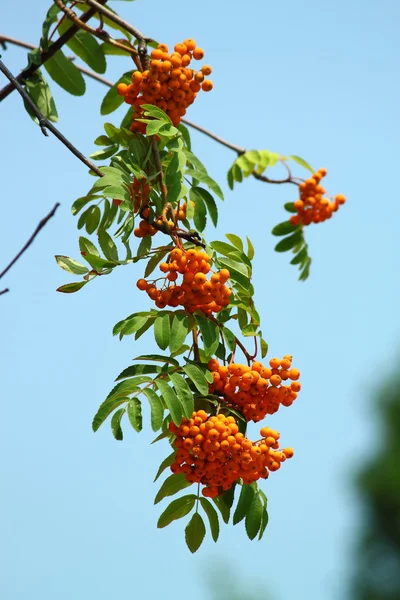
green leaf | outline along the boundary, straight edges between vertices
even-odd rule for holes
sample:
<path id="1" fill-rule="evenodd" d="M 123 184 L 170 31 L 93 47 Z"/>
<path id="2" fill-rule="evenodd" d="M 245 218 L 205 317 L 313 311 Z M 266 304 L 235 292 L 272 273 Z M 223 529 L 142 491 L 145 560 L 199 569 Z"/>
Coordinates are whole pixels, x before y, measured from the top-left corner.
<path id="1" fill-rule="evenodd" d="M 214 226 L 217 226 L 218 220 L 218 210 L 213 196 L 206 190 L 200 187 L 192 187 L 192 191 L 195 191 L 198 197 L 200 195 L 205 204 L 207 208 L 208 213 Z"/>
<path id="2" fill-rule="evenodd" d="M 106 258 L 113 261 L 117 261 L 119 260 L 117 248 L 113 240 L 109 234 L 106 231 L 102 230 L 98 234 L 98 238 L 100 246 Z"/>
<path id="3" fill-rule="evenodd" d="M 121 419 L 125 412 L 125 408 L 122 408 L 115 412 L 111 420 L 111 427 L 113 435 L 116 440 L 122 441 L 123 439 L 123 434 L 121 426 Z"/>
<path id="4" fill-rule="evenodd" d="M 207 222 L 207 213 L 206 206 L 202 198 L 202 196 L 193 191 L 196 188 L 191 188 L 189 194 L 190 199 L 194 202 L 195 206 L 194 207 L 194 213 L 193 217 L 194 223 L 196 230 L 201 232 L 205 229 Z"/>
<path id="5" fill-rule="evenodd" d="M 100 111 L 101 115 L 105 115 L 109 114 L 118 108 L 124 101 L 124 97 L 119 95 L 117 91 L 117 87 L 119 83 L 126 83 L 128 86 L 131 82 L 131 77 L 133 70 L 125 72 L 119 79 L 108 91 L 104 97 L 101 104 Z"/>
<path id="6" fill-rule="evenodd" d="M 308 260 L 302 270 L 299 277 L 299 280 L 304 281 L 308 278 L 310 270 L 311 260 L 311 258 L 308 258 Z"/>
<path id="7" fill-rule="evenodd" d="M 217 507 L 220 512 L 223 519 L 225 523 L 229 522 L 230 513 L 230 509 L 225 503 L 222 497 L 220 496 L 216 496 L 213 500 L 214 503 Z"/>
<path id="8" fill-rule="evenodd" d="M 92 242 L 88 239 L 80 235 L 79 240 L 79 246 L 80 250 L 83 255 L 88 254 L 100 257 L 100 255 L 97 249 Z"/>
<path id="9" fill-rule="evenodd" d="M 263 504 L 263 510 L 261 522 L 261 525 L 258 539 L 261 540 L 262 537 L 267 526 L 269 518 L 267 510 L 267 498 L 263 491 L 259 489 L 259 494 Z"/>
<path id="10" fill-rule="evenodd" d="M 288 202 L 290 203 L 285 203 L 284 206 L 285 210 L 291 213 L 297 213 L 297 209 L 294 206 L 294 202 Z"/>
<path id="11" fill-rule="evenodd" d="M 234 246 L 242 252 L 243 252 L 243 243 L 240 237 L 234 234 L 226 234 L 226 236 L 225 236 Z"/>
<path id="12" fill-rule="evenodd" d="M 145 375 L 139 375 L 118 383 L 111 391 L 107 396 L 106 401 L 123 396 L 125 396 L 140 390 L 139 385 L 143 383 L 148 383 L 152 381 L 152 379 Z"/>
<path id="13" fill-rule="evenodd" d="M 254 495 L 251 503 L 247 511 L 245 522 L 245 526 L 246 532 L 248 536 L 251 540 L 255 538 L 260 530 L 262 517 L 263 513 L 263 507 L 257 490 L 257 492 Z"/>
<path id="14" fill-rule="evenodd" d="M 88 234 L 91 235 L 97 228 L 99 224 L 101 216 L 100 208 L 96 205 L 92 205 L 86 212 L 85 226 Z"/>
<path id="15" fill-rule="evenodd" d="M 188 160 L 193 166 L 197 170 L 207 174 L 207 171 L 205 167 L 201 161 L 189 150 L 186 147 L 184 150 L 184 154 L 185 154 Z"/>
<path id="16" fill-rule="evenodd" d="M 148 322 L 151 313 L 146 312 L 142 313 L 135 313 L 131 315 L 122 321 L 118 322 L 113 329 L 113 335 L 121 334 L 124 335 L 129 335 L 139 330 L 142 326 Z"/>
<path id="17" fill-rule="evenodd" d="M 217 542 L 219 535 L 220 528 L 219 525 L 218 515 L 216 511 L 210 501 L 206 498 L 200 496 L 200 503 L 208 518 L 211 532 L 214 542 Z"/>
<path id="18" fill-rule="evenodd" d="M 237 506 L 233 516 L 233 525 L 235 525 L 241 521 L 246 515 L 254 496 L 254 488 L 250 485 L 243 484 L 241 490 Z"/>
<path id="19" fill-rule="evenodd" d="M 61 268 L 70 273 L 79 275 L 84 274 L 88 272 L 88 268 L 83 265 L 77 261 L 68 257 L 60 255 L 56 255 L 55 258 L 57 263 Z"/>
<path id="20" fill-rule="evenodd" d="M 224 199 L 222 190 L 216 182 L 210 177 L 204 173 L 204 172 L 192 169 L 186 169 L 185 175 L 193 178 L 198 181 L 205 184 L 210 189 L 222 200 Z"/>
<path id="21" fill-rule="evenodd" d="M 55 54 L 44 63 L 44 67 L 52 79 L 59 85 L 68 92 L 73 95 L 79 96 L 84 94 L 86 89 L 85 81 L 81 73 L 73 63 L 65 56 L 61 50 L 58 50 Z"/>
<path id="22" fill-rule="evenodd" d="M 298 226 L 293 225 L 290 221 L 286 221 L 277 225 L 273 228 L 271 233 L 276 236 L 283 236 L 293 232 L 297 230 Z"/>
<path id="23" fill-rule="evenodd" d="M 187 418 L 190 419 L 194 410 L 194 400 L 193 393 L 184 379 L 180 374 L 176 373 L 170 373 L 169 377 L 173 384 L 176 393 L 181 403 L 183 415 Z"/>
<path id="24" fill-rule="evenodd" d="M 144 111 L 144 115 L 147 117 L 149 116 L 162 121 L 163 122 L 168 124 L 172 124 L 172 122 L 169 116 L 163 111 L 158 107 L 152 104 L 143 104 Z"/>
<path id="25" fill-rule="evenodd" d="M 188 318 L 186 314 L 182 312 L 176 312 L 173 316 L 170 338 L 169 343 L 169 347 L 172 353 L 180 348 L 184 342 L 187 336 L 189 329 L 189 322 Z"/>
<path id="26" fill-rule="evenodd" d="M 153 431 L 158 431 L 161 427 L 163 422 L 164 416 L 164 409 L 161 398 L 159 397 L 153 389 L 148 388 L 144 388 L 141 392 L 145 395 L 149 402 L 151 411 L 151 426 Z"/>
<path id="27" fill-rule="evenodd" d="M 129 401 L 130 399 L 126 397 L 113 398 L 109 400 L 105 400 L 101 405 L 98 410 L 92 422 L 92 427 L 93 431 L 97 431 L 101 425 L 114 410 L 119 406 Z"/>
<path id="28" fill-rule="evenodd" d="M 164 351 L 168 346 L 170 341 L 171 332 L 170 319 L 169 313 L 161 314 L 156 318 L 154 324 L 154 334 L 157 345 Z"/>
<path id="29" fill-rule="evenodd" d="M 313 168 L 303 159 L 302 158 L 295 155 L 292 155 L 288 157 L 293 160 L 308 170 L 312 173 L 314 172 Z"/>
<path id="30" fill-rule="evenodd" d="M 302 241 L 303 237 L 302 236 L 302 230 L 300 229 L 291 235 L 282 239 L 275 247 L 275 251 L 280 252 L 284 252 L 289 250 L 293 248 Z"/>
<path id="31" fill-rule="evenodd" d="M 156 504 L 166 497 L 174 495 L 178 492 L 192 484 L 186 480 L 186 477 L 184 473 L 171 474 L 165 481 L 164 481 L 155 498 L 154 504 Z"/>
<path id="32" fill-rule="evenodd" d="M 261 354 L 263 359 L 267 354 L 268 352 L 268 343 L 262 338 L 260 338 Z"/>
<path id="33" fill-rule="evenodd" d="M 164 250 L 166 251 L 161 251 L 154 254 L 152 256 L 149 260 L 146 266 L 144 273 L 144 277 L 146 278 L 153 272 L 156 267 L 170 250 Z"/>
<path id="34" fill-rule="evenodd" d="M 133 359 L 136 360 L 147 360 L 159 362 L 170 363 L 177 367 L 179 366 L 179 362 L 173 358 L 169 356 L 164 356 L 156 354 L 151 354 L 147 355 L 141 355 Z"/>
<path id="35" fill-rule="evenodd" d="M 290 261 L 290 264 L 295 265 L 297 264 L 301 264 L 308 259 L 307 247 L 305 245 L 300 252 Z"/>
<path id="36" fill-rule="evenodd" d="M 132 398 L 128 403 L 127 408 L 127 412 L 129 420 L 134 430 L 138 432 L 142 431 L 142 417 L 141 402 L 136 398 Z"/>
<path id="37" fill-rule="evenodd" d="M 76 292 L 81 289 L 85 284 L 86 286 L 87 281 L 83 281 L 79 282 L 75 282 L 68 284 L 63 285 L 59 287 L 58 287 L 56 291 L 66 293 L 72 293 Z"/>
<path id="38" fill-rule="evenodd" d="M 190 134 L 188 128 L 182 123 L 181 122 L 178 126 L 178 129 L 181 133 L 183 137 L 185 144 L 189 151 L 191 148 L 191 143 Z"/>
<path id="39" fill-rule="evenodd" d="M 196 319 L 198 323 L 202 337 L 203 342 L 204 350 L 208 356 L 212 356 L 218 348 L 219 342 L 219 330 L 218 325 L 214 322 L 208 319 L 197 314 Z"/>
<path id="40" fill-rule="evenodd" d="M 82 29 L 77 31 L 71 39 L 67 42 L 67 46 L 93 70 L 98 73 L 105 73 L 106 69 L 106 61 L 100 45 L 94 36 Z M 61 36 L 73 26 L 72 22 L 65 18 L 58 26 L 58 30 Z"/>
<path id="41" fill-rule="evenodd" d="M 235 482 L 231 487 L 222 494 L 222 497 L 226 506 L 230 508 L 232 507 L 234 501 L 235 491 L 237 485 Z M 242 418 L 242 417 L 243 416 L 239 417 Z"/>
<path id="42" fill-rule="evenodd" d="M 197 366 L 192 364 L 188 364 L 183 367 L 183 370 L 185 373 L 193 383 L 197 389 L 201 394 L 206 395 L 209 393 L 209 387 L 205 376 L 202 370 Z"/>
<path id="43" fill-rule="evenodd" d="M 255 250 L 254 252 L 254 247 L 251 241 L 248 237 L 246 237 L 247 241 L 248 248 L 247 253 L 248 258 L 251 260 L 254 258 Z"/>
<path id="44" fill-rule="evenodd" d="M 200 514 L 196 512 L 193 515 L 185 529 L 185 537 L 186 543 L 189 549 L 192 553 L 196 552 L 202 543 L 206 532 L 204 522 Z"/>
<path id="45" fill-rule="evenodd" d="M 164 459 L 161 464 L 159 468 L 155 477 L 154 482 L 155 482 L 164 471 L 167 468 L 172 465 L 175 459 L 176 453 L 174 450 L 169 456 Z"/>
<path id="46" fill-rule="evenodd" d="M 119 381 L 128 378 L 141 374 L 152 374 L 161 372 L 161 367 L 154 365 L 147 365 L 135 364 L 128 367 L 121 372 L 115 380 L 115 381 Z"/>
<path id="47" fill-rule="evenodd" d="M 176 394 L 168 384 L 164 380 L 158 379 L 155 382 L 171 415 L 172 419 L 175 424 L 179 426 L 181 424 L 182 416 L 182 409 L 181 404 Z"/>
<path id="48" fill-rule="evenodd" d="M 87 196 L 81 197 L 76 200 L 73 204 L 71 210 L 72 214 L 75 215 L 88 203 L 94 200 L 99 201 L 102 197 L 99 195 L 94 195 L 88 194 Z"/>
<path id="49" fill-rule="evenodd" d="M 26 82 L 25 89 L 27 93 L 44 117 L 53 122 L 58 122 L 58 115 L 55 103 L 49 86 L 47 82 L 44 78 L 40 70 L 37 70 Z M 38 124 L 38 118 L 32 112 L 30 107 L 25 102 L 25 107 L 32 118 Z"/>
<path id="50" fill-rule="evenodd" d="M 116 153 L 118 149 L 118 144 L 113 144 L 115 145 L 109 146 L 101 150 L 91 153 L 90 156 L 91 159 L 100 161 L 108 159 Z"/>
<path id="51" fill-rule="evenodd" d="M 58 22 L 58 13 L 60 12 L 60 8 L 53 4 L 49 9 L 47 13 L 44 21 L 42 27 L 42 36 L 40 41 L 40 45 L 43 51 L 46 51 L 48 48 L 48 35 L 52 24 Z"/>
<path id="52" fill-rule="evenodd" d="M 182 518 L 190 512 L 194 506 L 197 497 L 194 493 L 189 495 L 183 496 L 171 502 L 169 505 L 161 515 L 158 521 L 157 526 L 159 528 L 163 528 L 168 525 L 173 521 Z"/>

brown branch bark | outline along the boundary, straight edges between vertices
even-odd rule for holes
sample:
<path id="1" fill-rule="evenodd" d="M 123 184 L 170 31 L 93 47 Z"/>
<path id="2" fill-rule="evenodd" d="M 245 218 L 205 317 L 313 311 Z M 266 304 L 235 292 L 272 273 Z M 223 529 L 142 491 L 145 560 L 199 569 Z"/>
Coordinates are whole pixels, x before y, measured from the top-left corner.
<path id="1" fill-rule="evenodd" d="M 28 240 L 22 248 L 6 267 L 3 270 L 0 274 L 0 279 L 6 274 L 25 252 L 33 242 L 34 240 L 41 230 L 54 215 L 57 209 L 61 205 L 58 203 L 56 203 L 50 212 L 41 220 L 32 234 Z M 0 291 L 0 295 L 6 293 L 10 290 L 6 287 L 4 290 Z"/>
<path id="2" fill-rule="evenodd" d="M 245 153 L 247 150 L 220 137 L 203 127 L 187 119 L 183 118 L 182 117 L 181 122 L 198 131 L 206 135 L 223 146 L 236 152 L 239 156 Z M 253 171 L 252 175 L 257 179 L 264 182 L 272 184 L 281 184 L 290 183 L 297 186 L 300 180 L 293 178 L 290 170 L 287 164 L 283 162 L 288 172 L 287 178 L 278 180 L 272 179 Z M 109 80 L 83 67 L 76 65 L 81 72 L 101 83 L 110 87 L 114 84 Z M 0 44 L 3 42 L 8 42 L 23 47 L 33 49 L 34 46 L 13 38 L 6 36 L 0 34 Z M 71 61 L 75 57 L 69 57 Z M 0 90 L 0 102 L 1 100 L 1 92 Z"/>
<path id="3" fill-rule="evenodd" d="M 22 71 L 15 79 L 20 83 L 31 76 L 32 74 L 42 66 L 44 62 L 50 58 L 69 41 L 78 30 L 78 28 L 74 25 L 64 34 L 50 46 L 49 50 L 41 52 L 41 61 L 39 65 L 33 64 Z M 15 88 L 14 84 L 10 82 L 10 83 L 0 90 L 0 102 L 8 96 Z M 96 8 L 91 8 L 81 16 L 81 20 L 86 23 L 96 12 Z M 108 1 L 106 0 L 99 0 L 99 4 L 103 5 Z"/>
<path id="4" fill-rule="evenodd" d="M 29 106 L 38 119 L 40 128 L 45 136 L 48 136 L 47 129 L 51 131 L 55 137 L 61 141 L 68 149 L 72 153 L 82 162 L 100 177 L 104 176 L 103 175 L 96 165 L 85 156 L 42 114 L 30 97 L 19 83 L 13 76 L 0 59 L 0 69 L 13 84 L 23 99 Z"/>

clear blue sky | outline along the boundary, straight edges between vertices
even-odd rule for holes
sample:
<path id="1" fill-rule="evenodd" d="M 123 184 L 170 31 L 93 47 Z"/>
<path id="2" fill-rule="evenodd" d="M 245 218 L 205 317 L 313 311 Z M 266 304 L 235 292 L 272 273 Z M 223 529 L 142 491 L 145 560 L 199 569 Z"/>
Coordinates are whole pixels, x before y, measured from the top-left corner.
<path id="1" fill-rule="evenodd" d="M 188 118 L 249 149 L 264 149 L 303 156 L 315 167 L 328 167 L 327 185 L 332 193 L 345 192 L 349 202 L 328 222 L 306 230 L 313 262 L 311 278 L 300 284 L 287 256 L 274 254 L 271 227 L 284 219 L 283 203 L 294 199 L 294 187 L 274 187 L 248 179 L 231 194 L 224 182 L 234 154 L 198 133 L 192 135 L 194 150 L 227 192 L 218 232 L 208 231 L 209 240 L 230 231 L 250 236 L 256 248 L 255 275 L 256 299 L 272 357 L 291 353 L 302 374 L 303 389 L 296 404 L 270 419 L 285 444 L 295 447 L 296 457 L 263 485 L 269 499 L 270 523 L 262 543 L 249 542 L 241 525 L 224 527 L 217 546 L 208 537 L 198 554 L 191 556 L 183 541 L 183 520 L 163 530 L 155 529 L 161 506 L 152 507 L 157 487 L 151 483 L 159 463 L 169 450 L 162 442 L 150 447 L 151 433 L 126 430 L 124 443 L 114 442 L 107 424 L 96 434 L 91 433 L 91 417 L 112 386 L 113 379 L 139 353 L 155 349 L 151 337 L 136 344 L 129 337 L 121 343 L 110 334 L 114 323 L 143 306 L 144 297 L 134 286 L 140 272 L 136 266 L 127 267 L 71 296 L 55 293 L 56 287 L 71 280 L 54 262 L 55 253 L 78 258 L 76 221 L 69 212 L 72 201 L 86 192 L 91 182 L 86 170 L 54 137 L 45 138 L 27 115 L 16 92 L 0 105 L 2 213 L 0 267 L 8 263 L 56 200 L 63 205 L 35 243 L 1 283 L 12 291 L 1 297 L 1 415 L 0 426 L 1 477 L 0 596 L 5 600 L 140 599 L 211 598 L 205 575 L 212 564 L 224 561 L 244 582 L 260 583 L 273 600 L 342 600 L 347 576 L 354 560 L 352 549 L 361 512 L 351 488 L 351 473 L 370 455 L 377 436 L 370 409 L 370 396 L 389 371 L 399 339 L 399 255 L 397 178 L 399 147 L 399 3 L 393 0 L 369 1 L 240 2 L 218 3 L 212 0 L 177 5 L 142 1 L 114 4 L 125 17 L 148 35 L 172 45 L 190 35 L 206 50 L 206 62 L 213 66 L 214 91 L 200 96 L 188 112 Z M 87 81 L 88 94 L 74 99 L 52 83 L 60 118 L 59 127 L 86 155 L 95 150 L 92 143 L 107 119 L 119 122 L 120 115 L 102 118 L 97 107 L 106 90 L 97 82 Z M 49 1 L 39 0 L 2 10 L 2 33 L 36 43 Z M 25 51 L 10 46 L 2 58 L 15 74 L 25 65 Z M 107 75 L 112 80 L 131 67 L 128 58 L 110 60 Z"/>

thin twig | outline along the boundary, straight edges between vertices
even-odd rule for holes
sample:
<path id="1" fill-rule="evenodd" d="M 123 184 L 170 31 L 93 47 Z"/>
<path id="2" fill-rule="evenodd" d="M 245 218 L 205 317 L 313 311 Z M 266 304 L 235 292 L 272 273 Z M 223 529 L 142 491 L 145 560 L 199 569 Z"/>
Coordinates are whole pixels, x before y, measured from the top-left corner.
<path id="1" fill-rule="evenodd" d="M 52 209 L 39 223 L 33 233 L 23 247 L 5 268 L 0 274 L 0 279 L 5 275 L 24 253 L 29 247 L 33 242 L 36 237 L 41 230 L 54 215 L 57 209 L 61 205 L 57 202 Z M 0 295 L 5 293 L 10 290 L 7 288 L 1 291 L 0 290 Z"/>
<path id="2" fill-rule="evenodd" d="M 248 151 L 244 148 L 236 145 L 214 134 L 205 128 L 182 117 L 181 122 L 198 131 L 206 135 L 220 144 L 236 152 L 239 156 Z M 271 179 L 254 171 L 251 173 L 255 178 L 261 181 L 272 184 L 281 184 L 290 183 L 297 186 L 301 180 L 293 178 L 290 169 L 286 163 L 283 160 L 282 163 L 288 171 L 288 175 L 287 178 L 278 180 Z M 111 81 L 83 67 L 76 65 L 79 70 L 91 78 L 109 87 L 114 85 Z M 0 44 L 3 42 L 9 42 L 22 47 L 33 49 L 34 46 L 7 36 L 0 35 Z M 69 57 L 71 61 L 75 57 Z M 1 90 L 0 92 L 0 102 L 1 100 Z"/>
<path id="3" fill-rule="evenodd" d="M 130 53 L 134 61 L 138 54 L 138 51 L 130 45 L 123 44 L 115 40 L 106 32 L 92 27 L 83 22 L 76 14 L 76 13 L 66 6 L 62 0 L 53 0 L 58 7 L 62 10 L 67 17 L 75 26 L 108 43 L 111 45 Z M 139 68 L 138 60 L 134 62 Z"/>
<path id="4" fill-rule="evenodd" d="M 99 13 L 107 17 L 112 21 L 117 24 L 140 41 L 150 42 L 153 40 L 144 36 L 138 29 L 134 27 L 115 13 L 111 11 L 107 8 L 95 0 L 84 0 L 86 4 L 90 6 L 95 9 Z"/>
<path id="5" fill-rule="evenodd" d="M 40 64 L 32 64 L 21 72 L 16 78 L 19 83 L 27 79 L 42 66 L 42 64 L 48 60 L 72 38 L 79 28 L 74 25 L 50 46 L 48 50 L 41 52 Z M 0 90 L 0 102 L 13 92 L 15 88 L 14 84 L 12 82 Z M 80 20 L 86 23 L 96 12 L 95 8 L 91 8 L 80 16 Z M 106 0 L 99 0 L 99 3 L 104 4 L 108 1 Z"/>
<path id="6" fill-rule="evenodd" d="M 216 135 L 211 132 L 203 127 L 196 124 L 182 117 L 181 121 L 187 125 L 203 133 L 209 137 L 213 139 L 222 145 L 234 151 L 239 155 L 246 153 L 246 149 L 231 143 Z"/>
<path id="7" fill-rule="evenodd" d="M 41 130 L 44 135 L 48 135 L 46 129 L 48 129 L 82 162 L 100 177 L 104 176 L 94 163 L 93 163 L 78 150 L 48 119 L 46 119 L 26 92 L 0 59 L 0 69 L 13 84 L 23 99 L 29 106 L 38 119 Z"/>

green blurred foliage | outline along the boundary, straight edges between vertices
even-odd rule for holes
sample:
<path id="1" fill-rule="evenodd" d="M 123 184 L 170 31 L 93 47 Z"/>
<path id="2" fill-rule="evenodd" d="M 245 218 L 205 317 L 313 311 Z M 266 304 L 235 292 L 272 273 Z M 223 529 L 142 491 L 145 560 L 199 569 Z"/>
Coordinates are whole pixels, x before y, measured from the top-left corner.
<path id="1" fill-rule="evenodd" d="M 380 434 L 378 446 L 369 451 L 372 457 L 358 474 L 356 484 L 361 496 L 365 511 L 360 540 L 357 547 L 357 564 L 350 595 L 351 600 L 400 600 L 400 396 L 400 373 L 396 375 L 387 386 L 381 390 L 377 398 L 378 419 L 376 425 Z"/>

